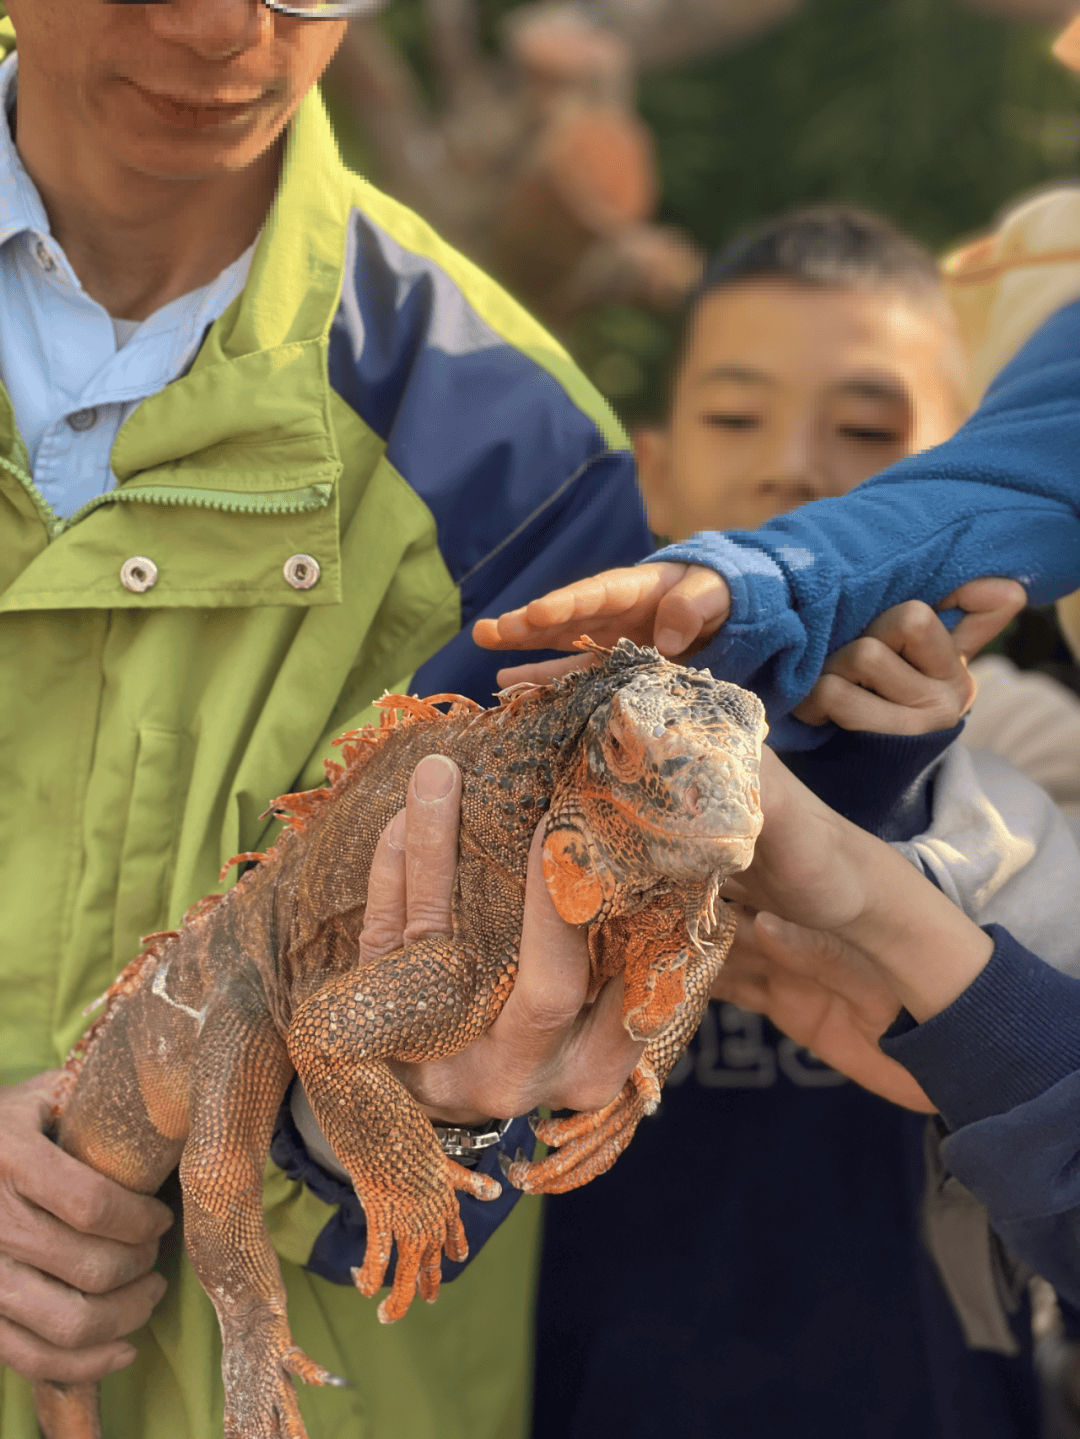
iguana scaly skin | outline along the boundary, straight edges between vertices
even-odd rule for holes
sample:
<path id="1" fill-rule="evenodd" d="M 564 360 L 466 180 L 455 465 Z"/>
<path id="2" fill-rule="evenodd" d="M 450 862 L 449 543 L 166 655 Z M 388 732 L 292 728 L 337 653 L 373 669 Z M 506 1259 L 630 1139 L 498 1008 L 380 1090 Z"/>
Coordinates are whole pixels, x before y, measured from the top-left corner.
<path id="1" fill-rule="evenodd" d="M 549 686 L 517 685 L 490 711 L 456 697 L 384 697 L 382 725 L 342 737 L 344 765 L 327 762 L 329 786 L 275 802 L 288 827 L 272 849 L 227 893 L 196 905 L 180 931 L 156 936 L 109 990 L 103 1011 L 67 1062 L 67 1089 L 58 1106 L 56 1138 L 68 1152 L 130 1189 L 152 1194 L 179 1163 L 187 1249 L 223 1332 L 226 1439 L 304 1439 L 291 1374 L 317 1384 L 336 1382 L 292 1343 L 279 1267 L 262 1219 L 262 1176 L 276 1117 L 294 1072 L 364 1207 L 369 1240 L 355 1283 L 365 1296 L 379 1290 L 395 1244 L 398 1266 L 379 1318 L 399 1319 L 417 1292 L 430 1301 L 439 1290 L 441 1254 L 461 1262 L 468 1252 L 455 1191 L 493 1199 L 500 1186 L 445 1157 L 430 1123 L 387 1064 L 451 1056 L 475 1039 L 495 1020 L 515 980 L 530 837 L 546 810 L 543 868 L 549 891 L 563 919 L 588 928 L 593 994 L 610 976 L 624 975 L 624 1023 L 647 1048 L 621 1094 L 602 1111 L 543 1122 L 537 1132 L 554 1151 L 541 1161 L 511 1164 L 509 1181 L 531 1192 L 567 1191 L 609 1168 L 658 1099 L 661 1085 L 697 1026 L 734 928 L 716 892 L 725 875 L 748 864 L 761 821 L 757 784 L 764 711 L 754 696 L 623 641 L 594 665 Z M 431 752 L 452 757 L 463 772 L 459 853 L 452 935 L 424 939 L 364 967 L 357 963 L 368 876 L 379 833 L 403 805 L 414 766 Z M 78 1439 L 95 1433 L 96 1387 L 41 1385 L 39 1418 L 48 1439 Z"/>

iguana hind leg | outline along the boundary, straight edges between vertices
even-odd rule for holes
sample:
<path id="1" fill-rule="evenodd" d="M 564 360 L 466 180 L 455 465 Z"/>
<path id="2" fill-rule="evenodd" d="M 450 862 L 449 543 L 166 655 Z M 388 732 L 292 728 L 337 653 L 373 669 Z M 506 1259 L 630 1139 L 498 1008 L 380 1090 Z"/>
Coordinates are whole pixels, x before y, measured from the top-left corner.
<path id="1" fill-rule="evenodd" d="M 364 1264 L 353 1274 L 359 1291 L 371 1296 L 381 1287 L 395 1244 L 398 1258 L 391 1293 L 378 1308 L 382 1322 L 397 1320 L 407 1311 L 417 1290 L 430 1303 L 439 1291 L 442 1253 L 459 1262 L 468 1255 L 455 1192 L 462 1189 L 481 1199 L 495 1199 L 501 1191 L 498 1182 L 459 1166 L 444 1155 L 429 1121 L 384 1061 L 434 1059 L 458 1052 L 485 1029 L 501 1001 L 498 982 L 489 990 L 488 1003 L 477 1002 L 474 963 L 450 939 L 424 938 L 381 963 L 331 981 L 296 1011 L 289 1033 L 289 1050 L 319 1124 L 349 1175 L 365 1213 L 368 1236 Z"/>
<path id="2" fill-rule="evenodd" d="M 657 905 L 651 913 L 654 923 L 649 929 L 635 922 L 636 917 L 608 922 L 604 943 L 617 949 L 624 978 L 623 1020 L 631 1035 L 649 1039 L 641 1059 L 617 1098 L 599 1111 L 543 1121 L 536 1125 L 537 1136 L 554 1151 L 538 1162 L 518 1161 L 508 1167 L 507 1178 L 517 1187 L 531 1193 L 560 1193 L 581 1186 L 610 1168 L 628 1144 L 642 1118 L 657 1108 L 663 1083 L 700 1024 L 714 979 L 720 970 L 734 933 L 734 919 L 725 906 L 718 935 L 700 948 L 689 942 L 682 903 L 673 899 L 668 905 Z"/>
<path id="3" fill-rule="evenodd" d="M 268 1014 L 232 991 L 219 1001 L 207 1019 L 192 1067 L 191 1131 L 180 1164 L 186 1242 L 192 1265 L 216 1310 L 222 1334 L 225 1395 L 224 1439 L 307 1439 L 290 1373 L 314 1384 L 343 1383 L 306 1357 L 293 1343 L 286 1316 L 286 1295 L 277 1258 L 266 1230 L 262 1204 L 263 1174 L 276 1116 L 293 1072 L 285 1044 Z"/>

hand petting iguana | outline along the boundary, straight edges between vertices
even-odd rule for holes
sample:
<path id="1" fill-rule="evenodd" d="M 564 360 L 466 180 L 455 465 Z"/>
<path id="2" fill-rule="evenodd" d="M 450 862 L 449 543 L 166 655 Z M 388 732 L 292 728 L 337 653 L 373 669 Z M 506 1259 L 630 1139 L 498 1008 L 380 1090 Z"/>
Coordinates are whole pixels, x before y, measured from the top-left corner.
<path id="1" fill-rule="evenodd" d="M 327 761 L 327 787 L 278 799 L 273 807 L 288 826 L 272 849 L 227 892 L 197 903 L 178 932 L 155 935 L 109 990 L 101 1014 L 69 1057 L 55 1136 L 65 1150 L 130 1189 L 151 1195 L 179 1163 L 187 1251 L 222 1327 L 226 1439 L 305 1439 L 291 1374 L 317 1384 L 340 1383 L 292 1344 L 281 1273 L 262 1218 L 262 1176 L 277 1114 L 294 1072 L 363 1206 L 367 1223 L 367 1255 L 353 1278 L 363 1295 L 377 1293 L 396 1244 L 397 1272 L 378 1313 L 386 1322 L 403 1316 L 417 1291 L 429 1301 L 439 1292 L 441 1256 L 467 1257 L 456 1190 L 494 1199 L 500 1186 L 447 1158 L 424 1114 L 387 1064 L 447 1057 L 466 1047 L 494 1021 L 514 984 L 530 838 L 546 810 L 542 871 L 562 918 L 588 928 L 593 993 L 618 973 L 624 976 L 624 1024 L 647 1048 L 624 1090 L 603 1110 L 540 1123 L 538 1134 L 554 1152 L 508 1166 L 509 1181 L 530 1192 L 567 1191 L 609 1168 L 659 1098 L 661 1085 L 698 1024 L 735 927 L 717 893 L 724 876 L 748 864 L 761 821 L 756 782 L 765 717 L 755 696 L 623 641 L 610 651 L 591 646 L 600 662 L 550 685 L 516 685 L 490 710 L 455 696 L 384 697 L 382 723 L 341 737 L 343 764 Z M 421 940 L 363 967 L 357 962 L 369 871 L 379 834 L 401 807 L 415 764 L 432 752 L 455 759 L 464 777 L 453 934 Z M 89 1439 L 98 1433 L 96 1385 L 37 1385 L 38 1418 L 47 1439 Z"/>

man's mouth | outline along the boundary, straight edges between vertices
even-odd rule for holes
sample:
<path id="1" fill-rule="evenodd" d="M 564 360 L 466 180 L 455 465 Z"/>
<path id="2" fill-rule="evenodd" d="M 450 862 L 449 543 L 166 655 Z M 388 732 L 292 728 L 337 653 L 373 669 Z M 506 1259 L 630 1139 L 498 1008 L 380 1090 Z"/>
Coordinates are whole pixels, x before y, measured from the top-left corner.
<path id="1" fill-rule="evenodd" d="M 194 130 L 238 125 L 249 119 L 253 113 L 271 98 L 271 90 L 261 90 L 248 97 L 223 99 L 214 97 L 184 96 L 168 95 L 147 89 L 133 81 L 128 82 L 150 108 L 173 127 Z"/>

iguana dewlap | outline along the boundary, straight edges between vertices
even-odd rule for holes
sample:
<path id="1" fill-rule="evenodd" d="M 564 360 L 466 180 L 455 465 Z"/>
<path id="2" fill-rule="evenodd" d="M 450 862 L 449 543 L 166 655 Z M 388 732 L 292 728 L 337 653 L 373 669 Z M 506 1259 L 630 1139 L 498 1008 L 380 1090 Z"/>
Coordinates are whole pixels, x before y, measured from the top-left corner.
<path id="1" fill-rule="evenodd" d="M 277 1114 L 294 1072 L 364 1207 L 369 1239 L 355 1284 L 367 1296 L 379 1290 L 395 1244 L 398 1266 L 380 1318 L 399 1319 L 417 1291 L 428 1301 L 439 1291 L 441 1256 L 467 1257 L 455 1191 L 493 1199 L 500 1186 L 446 1158 L 427 1119 L 387 1063 L 433 1059 L 461 1051 L 494 1021 L 514 983 L 530 837 L 544 818 L 543 869 L 553 901 L 565 920 L 588 927 L 593 989 L 623 973 L 625 1027 L 648 1044 L 621 1094 L 602 1111 L 541 1123 L 539 1136 L 554 1149 L 541 1162 L 510 1165 L 510 1182 L 535 1193 L 570 1190 L 609 1168 L 658 1099 L 661 1085 L 697 1026 L 735 927 L 717 893 L 724 876 L 748 864 L 761 822 L 757 784 L 765 717 L 755 696 L 623 641 L 595 665 L 548 686 L 517 685 L 490 711 L 453 696 L 384 698 L 383 724 L 342 737 L 344 765 L 327 763 L 329 786 L 275 802 L 288 827 L 271 851 L 228 892 L 195 905 L 180 932 L 155 937 L 111 988 L 103 1011 L 67 1062 L 68 1088 L 57 1115 L 57 1139 L 68 1152 L 133 1190 L 152 1194 L 179 1163 L 187 1252 L 221 1322 L 227 1439 L 304 1439 L 291 1373 L 316 1384 L 335 1381 L 292 1343 L 279 1267 L 262 1219 L 262 1177 Z M 414 765 L 431 752 L 453 757 L 464 776 L 453 934 L 421 940 L 364 967 L 357 963 L 368 876 L 378 836 L 404 802 Z M 47 1439 L 93 1435 L 94 1386 L 39 1386 L 39 1415 Z"/>

